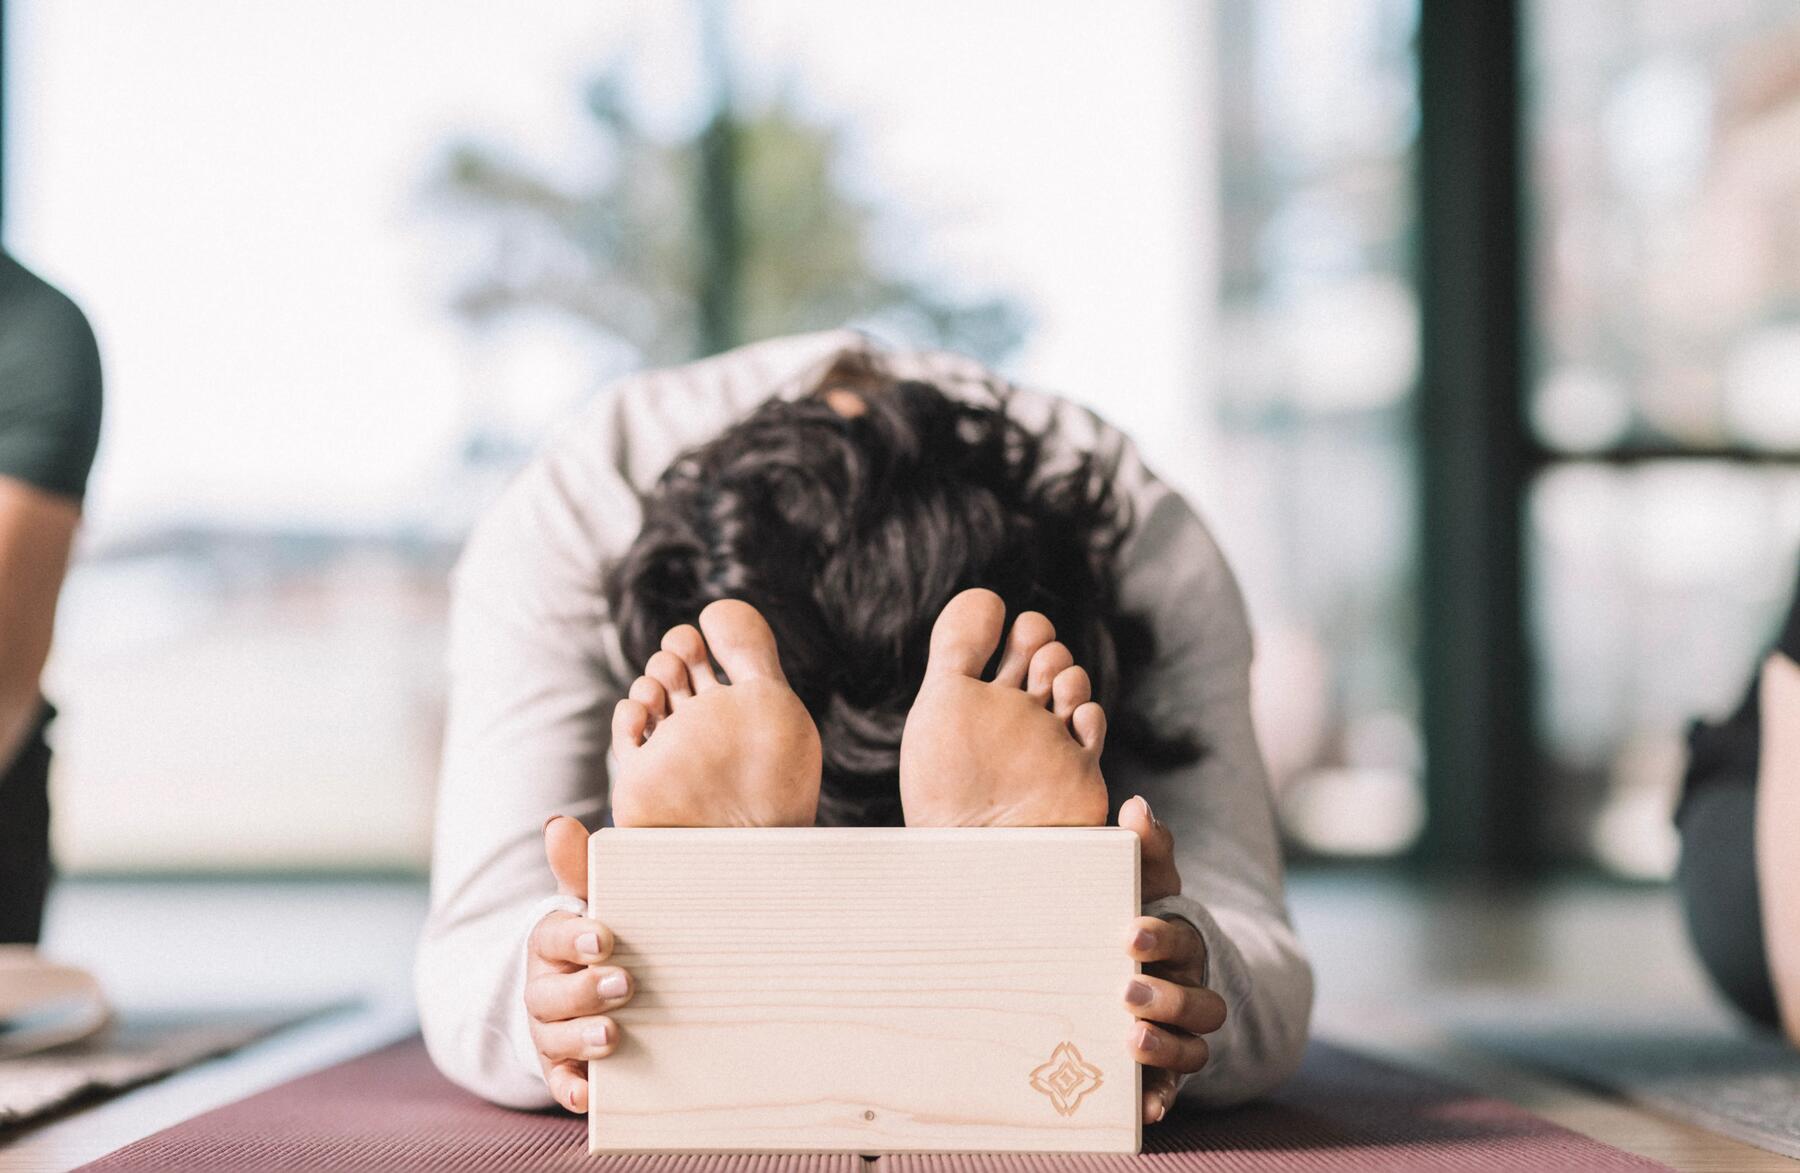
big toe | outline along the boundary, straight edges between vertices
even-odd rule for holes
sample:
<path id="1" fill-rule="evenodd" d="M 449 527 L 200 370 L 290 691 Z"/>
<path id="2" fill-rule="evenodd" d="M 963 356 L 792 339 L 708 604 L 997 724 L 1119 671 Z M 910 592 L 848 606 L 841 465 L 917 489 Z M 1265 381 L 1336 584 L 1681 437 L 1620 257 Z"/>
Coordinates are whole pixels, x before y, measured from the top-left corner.
<path id="1" fill-rule="evenodd" d="M 927 671 L 931 674 L 951 674 L 979 678 L 999 642 L 1005 618 L 1005 603 L 995 592 L 980 588 L 973 588 L 960 593 L 950 600 L 936 621 L 932 630 Z"/>
<path id="2" fill-rule="evenodd" d="M 759 678 L 785 682 L 772 629 L 756 608 L 740 600 L 728 599 L 712 602 L 700 614 L 699 625 L 713 657 L 734 683 Z"/>

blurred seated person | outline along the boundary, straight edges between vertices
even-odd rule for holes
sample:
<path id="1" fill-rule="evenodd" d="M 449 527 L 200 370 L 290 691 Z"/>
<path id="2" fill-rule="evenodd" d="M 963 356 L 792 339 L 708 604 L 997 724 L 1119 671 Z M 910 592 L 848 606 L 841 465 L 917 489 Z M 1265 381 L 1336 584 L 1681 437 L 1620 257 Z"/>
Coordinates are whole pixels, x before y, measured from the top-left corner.
<path id="1" fill-rule="evenodd" d="M 85 487 L 98 442 L 101 413 L 101 371 L 95 337 L 82 313 L 70 300 L 0 250 L 0 945 L 37 942 L 50 873 L 48 779 L 50 751 L 44 734 L 54 712 L 40 693 L 40 677 L 50 648 L 56 606 L 80 516 Z"/>
<path id="2" fill-rule="evenodd" d="M 1760 1024 L 1783 1029 L 1789 1039 L 1800 1046 L 1800 591 L 1798 587 L 1780 636 L 1737 710 L 1722 724 L 1696 724 L 1690 738 L 1691 755 L 1682 802 L 1676 815 L 1683 843 L 1678 880 L 1695 949 L 1716 985 L 1739 1010 Z"/>

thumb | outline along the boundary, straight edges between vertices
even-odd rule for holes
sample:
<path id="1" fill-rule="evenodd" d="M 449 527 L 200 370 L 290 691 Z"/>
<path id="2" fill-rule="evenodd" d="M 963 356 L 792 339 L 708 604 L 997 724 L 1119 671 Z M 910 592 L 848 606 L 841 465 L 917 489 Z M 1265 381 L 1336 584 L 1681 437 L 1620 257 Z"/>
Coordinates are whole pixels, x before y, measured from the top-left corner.
<path id="1" fill-rule="evenodd" d="M 588 832 L 580 821 L 572 817 L 559 815 L 552 818 L 546 823 L 543 831 L 546 856 L 552 873 L 556 880 L 559 893 L 587 900 L 587 866 Z"/>
<path id="2" fill-rule="evenodd" d="M 1141 796 L 1135 796 L 1122 805 L 1119 815 L 1119 826 L 1135 831 L 1140 841 L 1140 898 L 1145 903 L 1180 893 L 1181 881 L 1174 859 L 1172 834 L 1167 826 L 1155 817 L 1147 801 Z"/>

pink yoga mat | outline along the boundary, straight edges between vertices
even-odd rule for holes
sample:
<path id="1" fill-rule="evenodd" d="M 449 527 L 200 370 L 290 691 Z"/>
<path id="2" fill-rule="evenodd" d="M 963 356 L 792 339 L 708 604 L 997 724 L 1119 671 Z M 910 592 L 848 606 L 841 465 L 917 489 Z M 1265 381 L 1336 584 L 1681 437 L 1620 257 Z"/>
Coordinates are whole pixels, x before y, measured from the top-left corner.
<path id="1" fill-rule="evenodd" d="M 863 1173 L 872 1163 L 854 1155 L 756 1156 L 684 1155 L 587 1157 L 584 1122 L 568 1115 L 523 1113 L 493 1107 L 457 1089 L 437 1075 L 417 1038 L 272 1089 L 140 1140 L 84 1168 L 119 1173 L 130 1171 L 262 1173 L 266 1171 L 585 1170 L 591 1173 L 709 1173 L 713 1171 L 803 1170 L 821 1173 Z M 1539 1173 L 1548 1169 L 1641 1170 L 1666 1168 L 1559 1127 L 1502 1101 L 1479 1096 L 1325 1044 L 1313 1044 L 1300 1073 L 1265 1104 L 1220 1113 L 1177 1108 L 1168 1122 L 1145 1129 L 1146 1152 L 1138 1156 L 894 1155 L 874 1161 L 875 1173 L 995 1170 L 1066 1170 L 1070 1173 L 1307 1170 L 1453 1171 Z"/>

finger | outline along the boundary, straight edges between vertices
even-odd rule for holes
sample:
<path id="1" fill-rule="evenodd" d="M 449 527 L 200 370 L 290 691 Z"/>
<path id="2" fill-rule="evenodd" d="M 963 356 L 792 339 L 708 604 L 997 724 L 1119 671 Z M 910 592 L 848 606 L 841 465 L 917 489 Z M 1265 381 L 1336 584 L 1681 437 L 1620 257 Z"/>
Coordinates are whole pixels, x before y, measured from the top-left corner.
<path id="1" fill-rule="evenodd" d="M 1070 722 L 1077 740 L 1085 750 L 1097 755 L 1103 752 L 1106 729 L 1106 719 L 1103 708 L 1097 703 L 1091 701 L 1076 708 Z"/>
<path id="2" fill-rule="evenodd" d="M 544 1069 L 546 1084 L 557 1103 L 572 1112 L 582 1113 L 587 1110 L 588 1091 L 585 1062 L 571 1060 L 552 1064 L 546 1062 Z"/>
<path id="3" fill-rule="evenodd" d="M 686 664 L 680 657 L 670 651 L 659 651 L 652 654 L 645 666 L 645 675 L 653 679 L 663 686 L 671 708 L 678 706 L 681 701 L 694 695 Z"/>
<path id="4" fill-rule="evenodd" d="M 642 746 L 649 727 L 650 715 L 644 704 L 628 697 L 620 699 L 615 706 L 612 718 L 612 747 L 622 763 Z"/>
<path id="5" fill-rule="evenodd" d="M 532 930 L 528 950 L 530 957 L 548 964 L 561 972 L 596 964 L 605 960 L 614 949 L 614 938 L 609 929 L 598 921 L 566 912 L 552 912 L 543 917 Z"/>
<path id="6" fill-rule="evenodd" d="M 1177 969 L 1190 969 L 1196 973 L 1203 967 L 1206 954 L 1204 940 L 1192 925 L 1181 919 L 1166 920 L 1150 916 L 1141 916 L 1132 921 L 1128 950 L 1133 959 L 1143 963 L 1160 962 Z"/>
<path id="7" fill-rule="evenodd" d="M 529 978 L 525 988 L 525 1003 L 529 1016 L 542 1022 L 556 1022 L 609 1012 L 629 1001 L 633 988 L 628 973 L 614 966 L 563 973 L 540 973 Z"/>
<path id="8" fill-rule="evenodd" d="M 1036 704 L 1048 706 L 1051 698 L 1052 683 L 1058 674 L 1073 665 L 1074 658 L 1067 646 L 1059 641 L 1045 645 L 1033 657 L 1027 674 L 1026 687 L 1027 694 Z"/>
<path id="9" fill-rule="evenodd" d="M 616 1023 L 610 1018 L 602 1016 L 588 1016 L 555 1022 L 531 1021 L 531 1032 L 534 1043 L 542 1058 L 554 1062 L 573 1060 L 581 1061 L 604 1058 L 611 1054 L 617 1045 L 619 1033 Z"/>
<path id="10" fill-rule="evenodd" d="M 1076 709 L 1091 699 L 1091 686 L 1086 670 L 1077 665 L 1063 669 L 1052 681 L 1052 709 L 1058 718 L 1065 721 L 1069 720 Z"/>
<path id="11" fill-rule="evenodd" d="M 1189 1074 L 1200 1070 L 1209 1059 L 1209 1048 L 1204 1039 L 1198 1037 L 1178 1036 L 1148 1022 L 1139 1022 L 1131 1028 L 1130 1046 L 1136 1061 L 1148 1067 L 1162 1068 L 1181 1074 Z"/>
<path id="12" fill-rule="evenodd" d="M 1147 800 L 1140 795 L 1128 800 L 1120 807 L 1119 825 L 1135 831 L 1140 841 L 1140 897 L 1145 903 L 1181 892 L 1181 881 L 1174 858 L 1172 833 L 1168 826 L 1156 818 Z"/>
<path id="13" fill-rule="evenodd" d="M 1226 1004 L 1217 993 L 1202 986 L 1188 985 L 1149 975 L 1138 975 L 1128 983 L 1124 998 L 1128 1009 L 1138 1018 L 1172 1026 L 1193 1034 L 1205 1034 L 1219 1029 L 1226 1019 Z"/>
<path id="14" fill-rule="evenodd" d="M 662 649 L 677 656 L 684 664 L 689 678 L 696 694 L 717 686 L 719 682 L 712 669 L 710 659 L 704 639 L 697 628 L 689 624 L 683 624 L 669 630 L 664 636 L 661 645 Z"/>
<path id="15" fill-rule="evenodd" d="M 560 894 L 583 900 L 587 899 L 587 866 L 588 834 L 583 824 L 573 817 L 558 815 L 551 818 L 545 825 L 543 833 L 547 860 Z"/>
<path id="16" fill-rule="evenodd" d="M 1175 1097 L 1177 1075 L 1162 1068 L 1149 1068 L 1143 1072 L 1143 1092 L 1144 1124 L 1159 1123 L 1165 1116 Z"/>
<path id="17" fill-rule="evenodd" d="M 670 712 L 666 690 L 659 682 L 649 676 L 640 676 L 633 683 L 628 693 L 630 698 L 643 705 L 648 712 L 652 731 L 656 722 L 667 718 Z"/>
<path id="18" fill-rule="evenodd" d="M 1022 688 L 1027 678 L 1027 669 L 1039 651 L 1056 637 L 1054 626 L 1047 617 L 1037 611 L 1028 611 L 1020 614 L 1014 621 L 1000 662 L 996 669 L 993 682 L 1004 687 Z"/>

